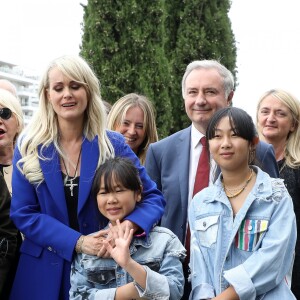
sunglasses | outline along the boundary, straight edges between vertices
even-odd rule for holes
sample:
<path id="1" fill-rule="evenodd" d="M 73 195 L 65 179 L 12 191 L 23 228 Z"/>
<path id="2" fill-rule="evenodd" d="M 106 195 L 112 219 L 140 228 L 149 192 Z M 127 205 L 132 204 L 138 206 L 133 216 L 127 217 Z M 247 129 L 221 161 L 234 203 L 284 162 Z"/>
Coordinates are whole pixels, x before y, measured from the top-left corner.
<path id="1" fill-rule="evenodd" d="M 0 108 L 0 118 L 4 120 L 8 120 L 12 115 L 12 111 L 8 108 Z"/>

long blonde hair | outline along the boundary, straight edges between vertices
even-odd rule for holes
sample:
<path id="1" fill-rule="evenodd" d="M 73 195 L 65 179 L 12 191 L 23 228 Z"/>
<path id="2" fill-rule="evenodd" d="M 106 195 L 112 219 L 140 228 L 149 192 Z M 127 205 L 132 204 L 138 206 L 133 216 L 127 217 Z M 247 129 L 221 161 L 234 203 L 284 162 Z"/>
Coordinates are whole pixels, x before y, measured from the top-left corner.
<path id="1" fill-rule="evenodd" d="M 130 93 L 119 99 L 112 107 L 108 115 L 108 129 L 112 130 L 116 130 L 117 127 L 121 125 L 124 120 L 125 120 L 128 109 L 135 107 L 139 107 L 143 111 L 144 115 L 144 120 L 143 124 L 145 129 L 145 136 L 144 140 L 140 146 L 138 150 L 137 156 L 139 157 L 141 164 L 144 164 L 147 150 L 150 144 L 158 141 L 158 137 L 155 118 L 155 110 L 152 104 L 145 96 L 134 93 Z"/>
<path id="2" fill-rule="evenodd" d="M 299 149 L 300 129 L 299 125 L 300 117 L 300 102 L 292 95 L 288 92 L 283 90 L 277 89 L 272 89 L 263 94 L 258 103 L 257 108 L 257 114 L 256 116 L 258 125 L 258 114 L 262 101 L 268 96 L 272 96 L 277 99 L 281 102 L 290 110 L 292 117 L 292 121 L 295 128 L 294 132 L 290 132 L 288 136 L 284 154 L 285 160 L 286 165 L 292 168 L 298 168 L 300 165 L 300 147 Z M 259 134 L 261 139 L 263 139 L 259 126 L 257 126 L 259 130 Z"/>
<path id="3" fill-rule="evenodd" d="M 92 69 L 84 59 L 78 56 L 71 56 L 67 55 L 58 58 L 52 61 L 46 70 L 41 80 L 39 88 L 39 107 L 32 120 L 28 125 L 19 140 L 18 147 L 22 157 L 18 162 L 19 168 L 31 183 L 40 183 L 45 180 L 39 163 L 39 159 L 43 160 L 52 159 L 45 157 L 41 154 L 46 147 L 53 143 L 59 154 L 64 155 L 58 141 L 59 133 L 57 116 L 50 103 L 47 97 L 47 90 L 49 87 L 49 73 L 52 69 L 56 68 L 69 78 L 82 84 L 86 90 L 88 99 L 87 107 L 85 112 L 83 132 L 83 136 L 91 141 L 98 135 L 98 140 L 100 155 L 99 154 L 98 166 L 107 159 L 114 156 L 114 149 L 106 133 L 106 115 L 105 108 L 100 95 L 100 84 Z M 40 145 L 41 147 L 40 151 L 37 150 Z"/>

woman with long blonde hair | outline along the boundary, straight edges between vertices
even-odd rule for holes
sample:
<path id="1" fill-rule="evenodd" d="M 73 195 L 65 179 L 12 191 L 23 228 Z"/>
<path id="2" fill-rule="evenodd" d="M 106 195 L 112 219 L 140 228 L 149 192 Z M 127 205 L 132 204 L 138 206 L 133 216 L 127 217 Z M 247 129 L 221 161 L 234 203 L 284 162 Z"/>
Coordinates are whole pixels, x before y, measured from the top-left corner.
<path id="1" fill-rule="evenodd" d="M 25 236 L 21 249 L 21 255 L 10 299 L 29 299 L 33 300 L 48 299 L 69 299 L 71 263 L 75 252 L 103 256 L 102 241 L 99 237 L 110 238 L 111 233 L 101 231 L 95 235 L 88 235 L 107 226 L 108 220 L 100 214 L 96 203 L 90 195 L 93 178 L 98 167 L 107 159 L 116 156 L 123 156 L 132 160 L 138 169 L 143 185 L 143 194 L 146 200 L 133 211 L 122 223 L 123 228 L 129 227 L 148 234 L 153 225 L 159 220 L 163 212 L 164 200 L 154 183 L 150 180 L 135 154 L 124 142 L 123 138 L 120 134 L 106 130 L 106 111 L 100 95 L 99 82 L 91 68 L 85 60 L 78 56 L 62 56 L 51 62 L 42 78 L 39 89 L 39 108 L 31 122 L 19 139 L 14 156 L 13 192 L 11 208 L 11 218 Z M 110 208 L 112 212 L 123 208 L 114 206 Z"/>
<path id="2" fill-rule="evenodd" d="M 300 233 L 300 149 L 299 145 L 300 135 L 300 103 L 297 98 L 287 91 L 279 89 L 272 89 L 263 94 L 260 99 L 257 106 L 257 127 L 260 138 L 266 142 L 273 145 L 278 166 L 280 178 L 284 179 L 285 184 L 293 201 L 297 224 L 297 229 Z M 298 237 L 295 250 L 295 258 L 292 279 L 292 290 L 298 300 L 300 297 L 300 240 Z"/>
<path id="3" fill-rule="evenodd" d="M 157 131 L 155 117 L 155 111 L 151 102 L 145 96 L 134 93 L 130 93 L 121 98 L 116 102 L 115 102 L 110 111 L 108 117 L 108 128 L 121 133 L 125 138 L 126 142 L 136 154 L 139 158 L 142 164 L 144 164 L 147 150 L 150 144 L 158 141 Z"/>

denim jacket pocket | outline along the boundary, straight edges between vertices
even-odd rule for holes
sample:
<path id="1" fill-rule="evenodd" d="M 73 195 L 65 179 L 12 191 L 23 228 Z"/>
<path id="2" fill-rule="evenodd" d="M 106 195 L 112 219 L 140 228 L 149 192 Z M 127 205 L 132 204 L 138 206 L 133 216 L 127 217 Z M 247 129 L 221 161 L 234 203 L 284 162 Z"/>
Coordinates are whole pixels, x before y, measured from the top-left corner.
<path id="1" fill-rule="evenodd" d="M 235 247 L 241 250 L 250 252 L 254 251 L 256 245 L 257 245 L 261 238 L 264 232 L 267 230 L 268 226 L 268 220 L 266 220 L 244 219 L 241 224 L 237 233 L 235 237 Z"/>
<path id="2" fill-rule="evenodd" d="M 198 219 L 195 222 L 195 230 L 198 232 L 199 236 L 200 244 L 205 247 L 211 247 L 217 241 L 218 227 L 218 223 L 219 215 L 212 215 L 214 216 L 209 216 Z"/>
<path id="3" fill-rule="evenodd" d="M 87 272 L 87 279 L 88 281 L 96 284 L 105 285 L 109 284 L 109 282 L 116 280 L 116 277 L 115 270 L 104 270 L 99 268 L 96 268 L 92 269 L 88 269 Z"/>

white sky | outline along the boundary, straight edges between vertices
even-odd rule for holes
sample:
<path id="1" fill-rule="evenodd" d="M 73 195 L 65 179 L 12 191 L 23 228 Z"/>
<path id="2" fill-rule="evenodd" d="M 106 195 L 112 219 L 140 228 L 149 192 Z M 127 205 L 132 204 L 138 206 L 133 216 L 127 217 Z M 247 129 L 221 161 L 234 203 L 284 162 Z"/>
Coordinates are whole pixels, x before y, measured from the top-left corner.
<path id="1" fill-rule="evenodd" d="M 246 109 L 254 118 L 256 108 L 256 104 L 261 94 L 272 88 L 283 88 L 289 91 L 299 98 L 300 44 L 299 0 L 232 0 L 230 15 L 238 49 L 237 63 L 239 84 L 234 97 L 234 105 Z M 86 3 L 86 0 L 0 0 L 0 60 L 8 61 L 37 71 L 37 73 L 41 73 L 52 59 L 64 54 L 78 54 L 81 41 L 81 26 L 83 10 L 79 3 Z"/>
<path id="2" fill-rule="evenodd" d="M 293 94 L 299 99 L 300 93 L 299 75 L 300 67 L 300 31 L 299 12 L 300 0 L 233 0 L 230 13 L 233 29 L 237 43 L 238 52 L 237 61 L 239 86 L 237 88 L 233 101 L 234 105 L 243 108 L 253 117 L 255 117 L 256 111 L 256 105 L 261 95 L 266 91 L 273 88 L 280 88 L 285 89 Z"/>
<path id="3" fill-rule="evenodd" d="M 79 2 L 86 3 L 87 0 L 77 1 L 79 0 L 0 0 L 0 60 L 4 60 L 35 70 L 40 74 L 52 59 L 65 54 L 78 54 L 81 41 L 81 26 L 83 14 L 83 9 Z"/>

